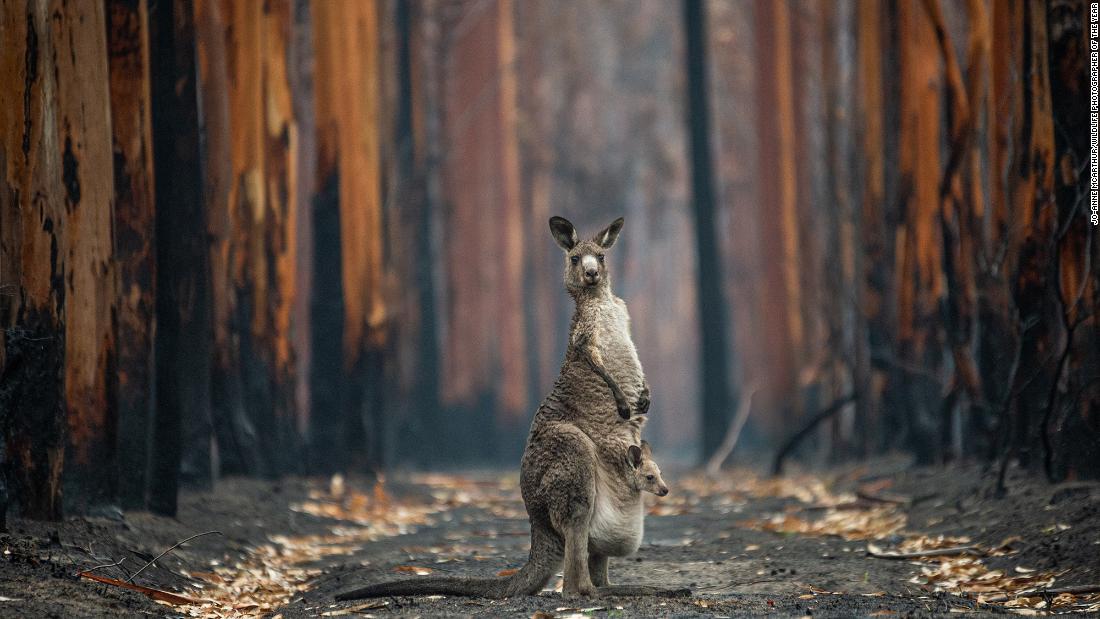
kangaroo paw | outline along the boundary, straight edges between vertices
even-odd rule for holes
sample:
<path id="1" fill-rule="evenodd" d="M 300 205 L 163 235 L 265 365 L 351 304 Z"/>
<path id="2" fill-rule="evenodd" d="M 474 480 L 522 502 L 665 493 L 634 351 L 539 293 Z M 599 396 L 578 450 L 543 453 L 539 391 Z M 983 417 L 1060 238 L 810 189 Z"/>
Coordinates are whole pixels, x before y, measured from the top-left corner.
<path id="1" fill-rule="evenodd" d="M 644 414 L 648 413 L 651 403 L 648 395 L 643 395 L 639 397 L 636 403 L 635 408 L 638 414 Z"/>
<path id="2" fill-rule="evenodd" d="M 624 403 L 617 403 L 616 405 L 618 413 L 624 420 L 630 419 L 631 415 L 631 409 L 628 403 L 622 402 Z"/>

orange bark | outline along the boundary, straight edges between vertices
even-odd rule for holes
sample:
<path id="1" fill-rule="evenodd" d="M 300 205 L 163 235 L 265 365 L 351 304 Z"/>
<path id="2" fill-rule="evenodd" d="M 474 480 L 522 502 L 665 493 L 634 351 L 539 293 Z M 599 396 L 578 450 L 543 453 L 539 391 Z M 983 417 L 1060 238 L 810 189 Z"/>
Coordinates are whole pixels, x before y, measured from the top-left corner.
<path id="1" fill-rule="evenodd" d="M 64 250 L 68 269 L 65 320 L 65 386 L 73 470 L 89 473 L 92 478 L 105 476 L 100 467 L 113 456 L 114 427 L 113 406 L 108 397 L 108 376 L 113 370 L 115 340 L 112 324 L 115 299 L 115 276 L 113 257 L 113 203 L 111 133 L 104 7 L 102 3 L 71 5 L 60 11 L 61 19 L 51 19 L 51 40 L 57 47 L 58 140 L 62 143 L 62 178 L 67 190 L 66 205 L 69 216 Z M 87 489 L 94 498 L 108 496 L 114 489 L 94 486 L 111 482 L 100 479 Z"/>
<path id="2" fill-rule="evenodd" d="M 374 2 L 327 2 L 314 5 L 316 53 L 316 102 L 319 174 L 323 178 L 334 170 L 339 170 L 340 219 L 345 318 L 344 331 L 344 363 L 349 370 L 357 364 L 367 347 L 380 346 L 385 336 L 383 328 L 387 318 L 382 285 L 383 281 L 379 141 L 377 127 L 379 79 L 377 61 L 378 35 L 377 8 Z"/>
<path id="3" fill-rule="evenodd" d="M 795 156 L 795 126 L 792 75 L 791 30 L 787 3 L 762 0 L 756 4 L 758 121 L 760 231 L 763 236 L 774 240 L 774 253 L 766 251 L 761 255 L 764 284 L 759 300 L 759 315 L 764 317 L 766 338 L 770 343 L 763 360 L 767 375 L 775 377 L 769 393 L 763 393 L 773 407 L 786 406 L 798 385 L 796 356 L 803 340 L 798 256 L 799 234 L 797 204 L 797 176 Z"/>
<path id="4" fill-rule="evenodd" d="M 901 2 L 898 8 L 901 43 L 901 94 L 899 162 L 906 224 L 901 243 L 903 250 L 899 255 L 899 340 L 911 360 L 919 360 L 932 342 L 930 329 L 933 324 L 943 290 L 939 226 L 940 118 L 939 96 L 941 79 L 934 30 L 928 18 L 915 3 Z"/>
<path id="5" fill-rule="evenodd" d="M 20 405 L 21 415 L 2 429 L 12 473 L 23 490 L 16 498 L 25 517 L 58 519 L 61 515 L 60 477 L 64 460 L 65 432 L 63 377 L 64 312 L 68 290 L 66 284 L 67 252 L 61 252 L 66 243 L 67 217 L 58 132 L 57 88 L 49 8 L 46 2 L 6 3 L 0 12 L 6 42 L 0 51 L 0 75 L 7 87 L 0 90 L 0 159 L 4 172 L 0 203 L 0 316 L 4 329 L 4 376 L 2 396 L 6 406 Z M 21 362 L 34 370 L 16 376 L 8 369 Z"/>

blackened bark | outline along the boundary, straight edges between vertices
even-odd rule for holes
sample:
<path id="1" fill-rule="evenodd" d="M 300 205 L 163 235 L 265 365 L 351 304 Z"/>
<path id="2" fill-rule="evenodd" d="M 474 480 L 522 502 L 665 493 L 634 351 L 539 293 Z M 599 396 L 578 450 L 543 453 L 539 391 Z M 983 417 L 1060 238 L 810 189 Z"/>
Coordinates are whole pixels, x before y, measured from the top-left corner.
<path id="1" fill-rule="evenodd" d="M 117 494 L 123 508 L 144 508 L 146 504 L 154 386 L 155 221 L 151 132 L 149 109 L 148 25 L 145 0 L 107 0 L 107 36 L 114 161 L 115 219 L 115 249 L 118 266 L 119 286 L 117 319 L 117 370 L 114 374 L 117 404 Z"/>
<path id="2" fill-rule="evenodd" d="M 151 469 L 149 507 L 156 513 L 175 515 L 182 453 L 186 443 L 189 461 L 198 468 L 190 473 L 197 478 L 209 478 L 211 422 L 210 407 L 211 335 L 207 233 L 201 190 L 202 181 L 199 163 L 199 122 L 197 105 L 193 15 L 190 2 L 183 0 L 151 0 L 149 9 L 154 160 L 158 206 L 156 215 L 157 263 L 173 267 L 158 269 L 156 280 L 157 294 L 156 373 L 157 403 L 153 432 L 153 460 Z"/>
<path id="3" fill-rule="evenodd" d="M 315 235 L 313 263 L 313 289 L 310 313 L 312 362 L 310 368 L 310 402 L 311 418 L 309 442 L 311 470 L 321 473 L 331 473 L 342 469 L 347 460 L 347 437 L 343 424 L 343 326 L 344 322 L 342 262 L 340 242 L 339 181 L 335 173 L 324 181 L 313 203 L 313 227 Z"/>
<path id="4" fill-rule="evenodd" d="M 719 447 L 729 421 L 729 406 L 734 398 L 730 383 L 727 331 L 730 327 L 722 290 L 723 280 L 715 217 L 714 178 L 710 137 L 706 21 L 706 4 L 701 0 L 683 0 L 683 22 L 686 50 L 685 55 L 688 84 L 687 123 L 690 136 L 690 151 L 692 166 L 692 191 L 694 204 L 698 283 L 696 288 L 700 330 L 702 389 L 702 456 L 705 460 Z"/>

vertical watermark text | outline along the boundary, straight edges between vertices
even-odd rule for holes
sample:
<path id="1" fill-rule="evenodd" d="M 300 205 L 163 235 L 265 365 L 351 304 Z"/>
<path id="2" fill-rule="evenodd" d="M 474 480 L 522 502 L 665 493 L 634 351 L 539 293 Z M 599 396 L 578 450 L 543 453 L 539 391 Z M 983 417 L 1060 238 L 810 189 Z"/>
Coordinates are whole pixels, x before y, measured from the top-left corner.
<path id="1" fill-rule="evenodd" d="M 1100 87 L 1098 87 L 1098 67 L 1100 67 L 1100 2 L 1090 2 L 1089 31 L 1090 97 L 1090 185 L 1089 189 L 1090 201 L 1090 221 L 1095 227 L 1100 219 L 1100 180 L 1097 175 L 1100 170 L 1100 153 L 1097 148 L 1100 143 Z"/>

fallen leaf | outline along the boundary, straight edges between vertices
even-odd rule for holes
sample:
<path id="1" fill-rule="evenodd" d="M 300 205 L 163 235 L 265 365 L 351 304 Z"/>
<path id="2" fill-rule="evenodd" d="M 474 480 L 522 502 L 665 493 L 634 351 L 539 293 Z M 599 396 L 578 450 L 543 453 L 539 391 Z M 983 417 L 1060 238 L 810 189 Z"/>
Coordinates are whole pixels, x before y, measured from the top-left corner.
<path id="1" fill-rule="evenodd" d="M 181 595 L 123 581 L 86 572 L 81 572 L 79 576 L 90 580 L 139 592 L 157 601 L 178 605 L 186 605 L 201 604 L 200 600 Z"/>

